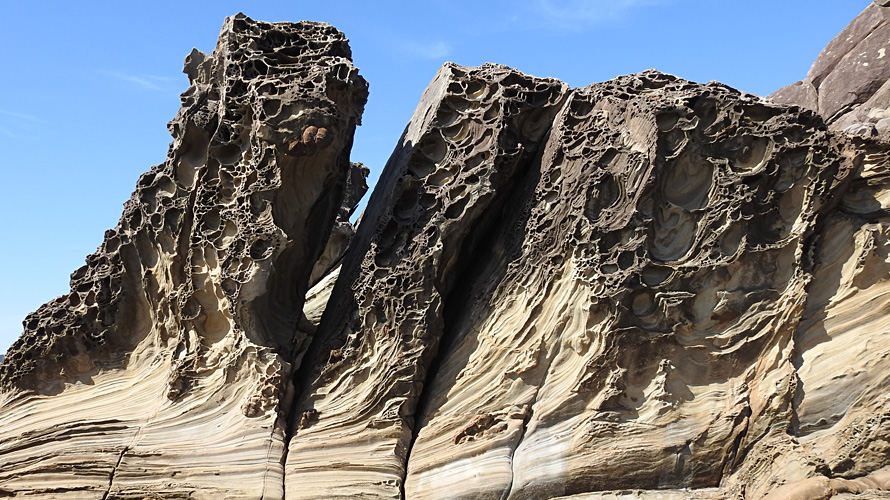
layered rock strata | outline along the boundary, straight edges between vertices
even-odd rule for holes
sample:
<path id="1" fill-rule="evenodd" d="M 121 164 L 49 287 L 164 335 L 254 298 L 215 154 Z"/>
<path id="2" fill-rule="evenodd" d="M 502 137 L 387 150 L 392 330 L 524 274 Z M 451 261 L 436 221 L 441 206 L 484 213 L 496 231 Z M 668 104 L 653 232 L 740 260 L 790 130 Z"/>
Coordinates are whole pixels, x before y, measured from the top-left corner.
<path id="1" fill-rule="evenodd" d="M 511 203 L 498 232 L 485 251 L 506 257 L 476 268 L 458 300 L 463 302 L 450 327 L 451 347 L 444 352 L 438 377 L 425 390 L 429 404 L 418 418 L 422 424 L 412 452 L 407 485 L 412 497 L 432 498 L 446 483 L 472 481 L 482 498 L 544 498 L 614 488 L 671 488 L 717 486 L 726 470 L 732 470 L 751 430 L 789 422 L 791 368 L 778 356 L 791 341 L 809 278 L 801 263 L 817 212 L 828 200 L 838 155 L 807 161 L 827 138 L 812 117 L 778 111 L 718 85 L 702 86 L 650 72 L 574 91 L 557 117 L 539 162 L 527 175 Z M 473 481 L 474 471 L 481 467 L 499 470 L 498 476 Z"/>
<path id="2" fill-rule="evenodd" d="M 473 69 L 447 64 L 435 76 L 384 171 L 341 268 L 316 336 L 318 340 L 305 358 L 299 381 L 306 385 L 297 405 L 286 467 L 287 498 L 355 498 L 365 496 L 399 498 L 415 424 L 413 420 L 421 390 L 444 333 L 448 294 L 462 286 L 462 273 L 471 264 L 473 252 L 498 221 L 491 216 L 504 204 L 517 175 L 528 168 L 568 88 L 556 80 L 531 78 L 504 66 L 485 66 Z"/>
<path id="3" fill-rule="evenodd" d="M 350 62 L 350 50 L 342 33 L 323 23 L 268 24 L 239 15 L 226 20 L 216 50 L 208 56 L 194 50 L 184 65 L 192 86 L 182 95 L 182 109 L 169 125 L 173 139 L 167 160 L 141 177 L 117 227 L 106 233 L 104 243 L 72 277 L 70 293 L 43 306 L 25 320 L 25 331 L 0 366 L 0 464 L 0 494 L 53 498 L 281 498 L 286 415 L 293 390 L 290 379 L 294 354 L 303 339 L 298 326 L 311 272 L 343 203 L 351 169 L 349 152 L 367 95 L 367 85 Z"/>
<path id="4" fill-rule="evenodd" d="M 858 477 L 879 470 L 887 461 L 880 445 L 870 453 L 851 453 L 839 446 L 881 407 L 887 350 L 871 322 L 860 327 L 874 337 L 875 351 L 851 353 L 839 332 L 820 338 L 829 304 L 840 292 L 835 275 L 821 269 L 835 266 L 837 248 L 883 248 L 881 242 L 859 247 L 850 237 L 864 226 L 852 205 L 871 207 L 874 218 L 888 161 L 886 147 L 831 134 L 813 113 L 777 107 L 719 84 L 699 85 L 651 71 L 537 100 L 520 91 L 526 102 L 543 102 L 553 124 L 513 121 L 519 129 L 546 130 L 545 137 L 514 137 L 515 130 L 484 119 L 492 95 L 509 104 L 517 92 L 493 83 L 487 70 L 445 66 L 427 91 L 401 144 L 389 162 L 341 270 L 318 331 L 317 347 L 304 359 L 301 382 L 308 385 L 298 402 L 286 471 L 288 498 L 400 497 L 429 498 L 552 498 L 600 490 L 668 489 L 685 498 L 761 497 L 786 482 L 786 492 L 829 477 Z M 861 370 L 821 380 L 838 366 L 863 366 Z M 874 446 L 883 431 L 873 430 L 856 448 Z M 523 159 L 516 168 L 499 166 L 497 155 Z M 535 154 L 510 154 L 506 146 L 535 149 Z M 872 263 L 879 284 L 886 276 Z M 835 218 L 850 224 L 842 232 Z M 879 285 L 867 293 L 883 296 Z M 829 349 L 832 362 L 820 360 Z"/>
<path id="5" fill-rule="evenodd" d="M 799 105 L 818 112 L 832 128 L 868 137 L 878 136 L 885 140 L 890 140 L 890 33 L 890 0 L 874 0 L 859 16 L 825 47 L 810 69 L 805 79 L 782 88 L 768 97 L 776 102 Z"/>
<path id="6" fill-rule="evenodd" d="M 270 25 L 238 16 L 228 20 L 214 54 L 192 53 L 185 66 L 193 84 L 171 129 L 175 137 L 168 161 L 142 178 L 120 224 L 72 281 L 72 292 L 28 316 L 25 333 L 0 367 L 0 494 L 49 498 L 746 499 L 875 498 L 890 495 L 890 342 L 884 333 L 890 322 L 890 145 L 828 129 L 825 119 L 803 107 L 778 105 L 714 82 L 703 86 L 652 70 L 579 89 L 496 65 L 468 68 L 446 63 L 431 83 L 386 166 L 357 228 L 348 223 L 368 171 L 348 159 L 352 135 L 366 96 L 366 85 L 352 67 L 342 34 L 322 24 Z"/>

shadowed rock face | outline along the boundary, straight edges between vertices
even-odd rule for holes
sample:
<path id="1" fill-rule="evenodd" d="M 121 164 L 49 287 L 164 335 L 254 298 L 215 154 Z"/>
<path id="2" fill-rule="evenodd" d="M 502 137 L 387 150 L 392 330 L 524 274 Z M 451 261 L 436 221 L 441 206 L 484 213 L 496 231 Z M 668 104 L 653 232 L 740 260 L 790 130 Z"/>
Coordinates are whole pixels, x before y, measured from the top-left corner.
<path id="1" fill-rule="evenodd" d="M 72 279 L 72 293 L 44 306 L 26 319 L 26 331 L 0 367 L 0 494 L 58 498 L 730 499 L 876 498 L 890 487 L 890 341 L 884 333 L 890 308 L 890 145 L 830 130 L 820 116 L 800 107 L 784 107 L 716 83 L 702 85 L 651 70 L 578 89 L 496 65 L 468 68 L 446 63 L 433 79 L 380 178 L 357 229 L 348 222 L 368 175 L 365 166 L 349 162 L 349 148 L 368 90 L 351 63 L 343 35 L 323 23 L 266 24 L 240 16 L 228 19 L 213 55 L 192 52 L 185 64 L 192 84 L 171 127 L 174 139 L 168 161 L 142 177 L 118 227 Z"/>

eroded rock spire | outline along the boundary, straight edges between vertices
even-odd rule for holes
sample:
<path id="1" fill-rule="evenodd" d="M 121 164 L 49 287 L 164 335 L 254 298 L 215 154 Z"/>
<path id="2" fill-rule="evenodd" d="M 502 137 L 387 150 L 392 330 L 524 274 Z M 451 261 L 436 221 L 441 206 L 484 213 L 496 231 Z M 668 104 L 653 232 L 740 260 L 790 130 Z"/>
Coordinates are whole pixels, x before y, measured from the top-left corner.
<path id="1" fill-rule="evenodd" d="M 72 292 L 49 303 L 27 318 L 25 332 L 0 366 L 3 404 L 0 424 L 0 491 L 49 497 L 122 498 L 162 495 L 166 498 L 281 498 L 286 411 L 290 404 L 292 367 L 305 336 L 299 328 L 301 311 L 312 268 L 323 249 L 340 206 L 351 168 L 349 152 L 367 95 L 367 85 L 350 61 L 351 53 L 343 33 L 323 23 L 262 23 L 240 15 L 226 19 L 215 51 L 208 56 L 196 50 L 187 57 L 184 70 L 192 84 L 182 96 L 182 108 L 169 126 L 173 139 L 167 160 L 141 177 L 117 227 L 106 233 L 104 243 L 72 277 Z"/>

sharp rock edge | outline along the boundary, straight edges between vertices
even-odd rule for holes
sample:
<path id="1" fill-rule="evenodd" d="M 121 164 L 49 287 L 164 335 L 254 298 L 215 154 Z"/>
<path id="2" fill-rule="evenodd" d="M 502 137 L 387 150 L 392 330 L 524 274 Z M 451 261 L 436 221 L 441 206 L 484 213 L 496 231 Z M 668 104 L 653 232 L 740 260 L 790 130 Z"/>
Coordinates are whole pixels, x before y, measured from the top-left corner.
<path id="1" fill-rule="evenodd" d="M 72 291 L 27 318 L 25 333 L 0 366 L 0 494 L 60 498 L 719 499 L 884 498 L 890 485 L 889 341 L 883 333 L 890 322 L 890 146 L 881 141 L 877 103 L 888 74 L 843 68 L 885 31 L 885 2 L 875 2 L 825 49 L 806 79 L 814 93 L 783 90 L 771 97 L 783 106 L 714 82 L 702 85 L 651 70 L 578 89 L 497 65 L 468 68 L 446 63 L 431 82 L 386 167 L 356 230 L 347 220 L 365 188 L 366 167 L 348 160 L 352 135 L 368 93 L 341 34 L 326 24 L 262 24 L 240 15 L 227 20 L 214 54 L 191 53 L 185 67 L 192 84 L 170 129 L 175 138 L 167 162 L 142 177 L 119 225 L 72 280 Z M 850 115 L 874 128 L 843 125 Z"/>

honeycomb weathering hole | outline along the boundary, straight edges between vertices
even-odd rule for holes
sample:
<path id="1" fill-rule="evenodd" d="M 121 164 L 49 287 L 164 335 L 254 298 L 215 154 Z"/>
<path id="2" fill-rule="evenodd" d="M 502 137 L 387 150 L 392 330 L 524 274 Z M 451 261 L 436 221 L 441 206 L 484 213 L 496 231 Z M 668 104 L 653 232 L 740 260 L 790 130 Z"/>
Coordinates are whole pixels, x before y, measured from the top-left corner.
<path id="1" fill-rule="evenodd" d="M 713 184 L 715 169 L 711 162 L 686 152 L 673 159 L 668 161 L 666 166 L 667 172 L 664 178 L 664 195 L 666 200 L 687 210 L 693 210 L 703 208 L 707 203 L 710 191 Z"/>

